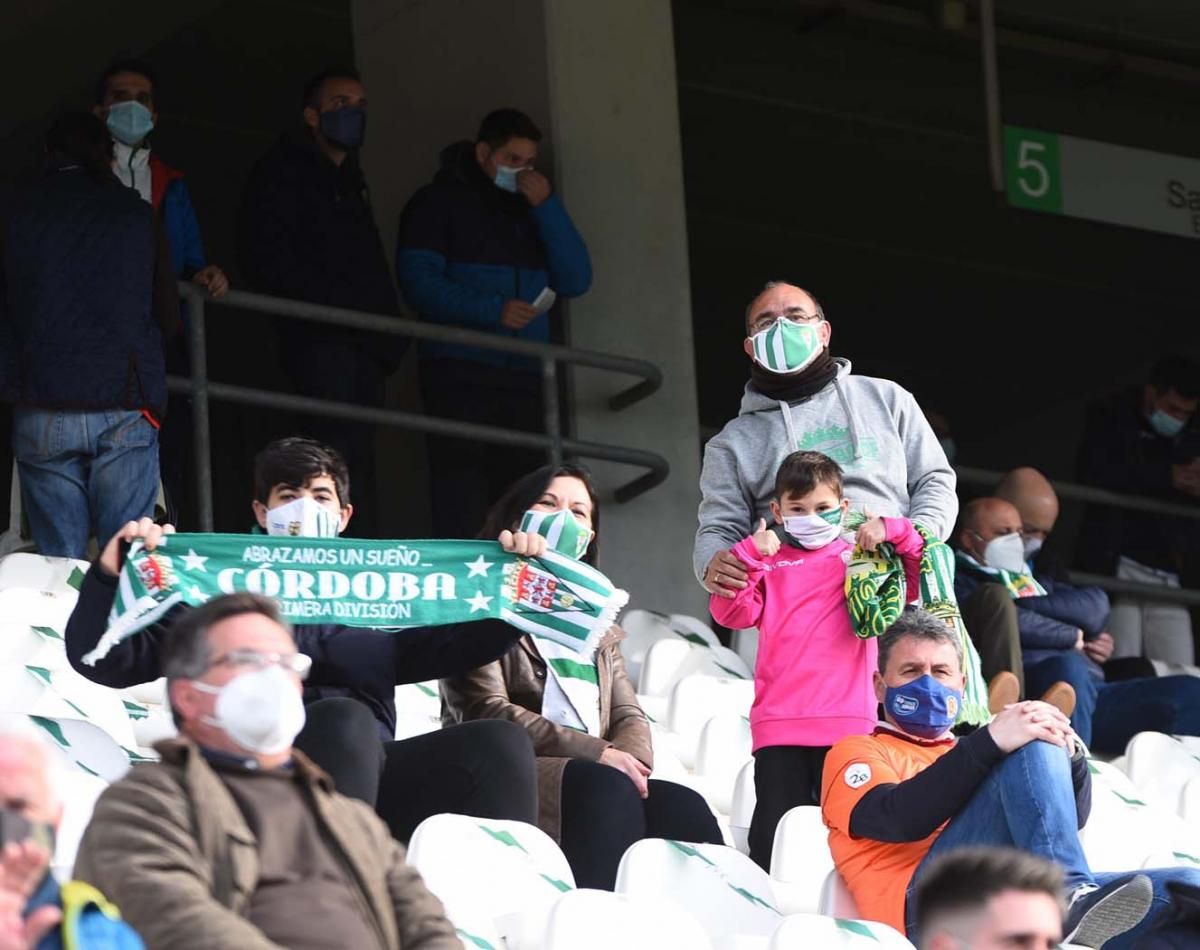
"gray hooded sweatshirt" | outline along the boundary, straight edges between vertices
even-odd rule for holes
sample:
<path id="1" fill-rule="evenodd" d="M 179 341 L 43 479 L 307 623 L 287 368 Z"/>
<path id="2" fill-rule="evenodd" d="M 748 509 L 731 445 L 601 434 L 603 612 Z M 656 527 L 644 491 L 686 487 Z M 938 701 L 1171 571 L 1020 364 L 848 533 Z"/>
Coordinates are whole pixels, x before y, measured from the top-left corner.
<path id="1" fill-rule="evenodd" d="M 854 509 L 866 509 L 877 516 L 908 517 L 946 540 L 957 518 L 956 476 L 942 448 L 912 394 L 890 381 L 851 374 L 850 361 L 839 358 L 836 379 L 813 395 L 791 405 L 764 396 L 747 385 L 738 414 L 706 446 L 700 484 L 702 493 L 694 552 L 694 569 L 699 580 L 712 557 L 750 535 L 760 516 L 772 523 L 769 507 L 778 468 L 785 456 L 799 449 L 823 452 L 837 462 L 845 472 L 845 493 Z"/>

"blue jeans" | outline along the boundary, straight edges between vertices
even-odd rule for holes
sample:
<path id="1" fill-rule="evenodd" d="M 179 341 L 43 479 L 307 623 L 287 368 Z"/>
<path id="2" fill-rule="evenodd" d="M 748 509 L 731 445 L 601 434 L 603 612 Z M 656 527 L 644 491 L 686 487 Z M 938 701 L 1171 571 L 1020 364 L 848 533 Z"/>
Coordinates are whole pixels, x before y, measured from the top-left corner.
<path id="1" fill-rule="evenodd" d="M 16 408 L 13 412 L 13 446 L 21 484 L 22 502 L 36 545 L 42 555 L 84 558 L 89 538 L 94 533 L 101 549 L 125 522 L 153 513 L 159 478 L 157 429 L 138 411 L 117 409 L 89 412 L 78 412 Z"/>
<path id="2" fill-rule="evenodd" d="M 914 873 L 907 892 L 906 923 L 909 940 L 917 944 L 915 883 L 931 861 L 958 848 L 978 846 L 1011 846 L 1055 862 L 1063 868 L 1067 893 L 1082 884 L 1103 884 L 1138 873 L 1149 875 L 1155 889 L 1151 912 L 1137 928 L 1104 944 L 1107 950 L 1133 947 L 1133 941 L 1153 924 L 1153 918 L 1167 905 L 1166 883 L 1175 880 L 1200 886 L 1200 871 L 1186 868 L 1171 868 L 1095 874 L 1090 870 L 1077 831 L 1078 820 L 1068 757 L 1062 748 L 1037 740 L 1012 753 L 991 771 L 962 810 L 948 823 Z"/>
<path id="3" fill-rule="evenodd" d="M 1175 735 L 1200 735 L 1200 677 L 1178 676 L 1138 679 L 1107 683 L 1096 678 L 1087 660 L 1079 651 L 1069 650 L 1058 656 L 1029 665 L 1025 669 L 1028 697 L 1038 697 L 1054 682 L 1060 680 L 1070 683 L 1075 690 L 1077 699 L 1072 725 L 1083 741 L 1094 751 L 1110 754 L 1121 754 L 1132 737 L 1140 731 L 1157 731 Z"/>

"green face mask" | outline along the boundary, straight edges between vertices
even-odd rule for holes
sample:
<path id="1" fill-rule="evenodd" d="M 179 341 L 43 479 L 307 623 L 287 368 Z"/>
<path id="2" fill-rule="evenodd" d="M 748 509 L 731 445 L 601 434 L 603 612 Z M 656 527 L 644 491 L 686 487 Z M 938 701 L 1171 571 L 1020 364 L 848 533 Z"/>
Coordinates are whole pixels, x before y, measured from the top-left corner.
<path id="1" fill-rule="evenodd" d="M 526 512 L 521 521 L 519 528 L 521 532 L 539 534 L 546 537 L 549 548 L 555 552 L 574 559 L 579 559 L 585 554 L 592 537 L 592 532 L 580 524 L 572 512 L 565 509 L 553 512 L 530 510 Z"/>
<path id="2" fill-rule="evenodd" d="M 754 361 L 770 372 L 782 375 L 788 375 L 798 373 L 810 365 L 823 349 L 818 329 L 819 323 L 802 323 L 781 317 L 768 328 L 753 335 L 751 341 Z"/>

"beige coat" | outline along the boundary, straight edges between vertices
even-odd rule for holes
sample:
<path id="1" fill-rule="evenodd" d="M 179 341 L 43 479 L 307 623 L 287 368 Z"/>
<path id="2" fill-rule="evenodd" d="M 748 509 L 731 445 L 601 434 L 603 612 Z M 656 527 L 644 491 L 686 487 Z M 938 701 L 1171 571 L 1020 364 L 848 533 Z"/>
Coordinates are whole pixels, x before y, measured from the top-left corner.
<path id="1" fill-rule="evenodd" d="M 245 918 L 258 876 L 257 842 L 225 785 L 190 740 L 174 739 L 157 744 L 162 763 L 140 765 L 101 794 L 79 850 L 73 876 L 96 886 L 119 906 L 125 920 L 138 931 L 149 950 L 213 950 L 217 948 L 260 950 L 277 947 Z M 295 763 L 321 824 L 352 873 L 367 918 L 378 932 L 380 944 L 390 950 L 459 950 L 461 945 L 437 898 L 427 890 L 417 871 L 406 863 L 404 850 L 367 805 L 335 793 L 331 779 L 297 751 Z"/>
<path id="2" fill-rule="evenodd" d="M 629 753 L 651 768 L 654 764 L 649 724 L 626 673 L 618 643 L 626 637 L 618 626 L 607 631 L 597 650 L 601 739 L 555 723 L 541 716 L 547 666 L 530 637 L 525 636 L 500 659 L 464 675 L 442 681 L 443 719 L 447 724 L 486 718 L 508 719 L 524 727 L 531 736 L 537 760 L 539 787 L 539 826 L 558 842 L 560 835 L 562 773 L 571 757 L 596 761 L 609 746 Z"/>

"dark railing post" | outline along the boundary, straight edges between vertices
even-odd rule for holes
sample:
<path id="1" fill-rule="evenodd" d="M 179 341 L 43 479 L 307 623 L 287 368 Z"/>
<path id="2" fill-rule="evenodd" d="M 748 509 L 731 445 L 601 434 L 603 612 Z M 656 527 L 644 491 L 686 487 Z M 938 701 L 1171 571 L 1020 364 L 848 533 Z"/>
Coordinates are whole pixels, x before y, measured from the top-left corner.
<path id="1" fill-rule="evenodd" d="M 212 532 L 214 524 L 210 431 L 209 396 L 206 356 L 205 298 L 204 292 L 196 292 L 188 295 L 189 344 L 191 363 L 192 422 L 193 428 L 199 530 Z"/>
<path id="2" fill-rule="evenodd" d="M 556 358 L 546 356 L 541 360 L 545 431 L 552 441 L 547 451 L 548 463 L 556 466 L 561 464 L 563 456 L 561 432 L 561 421 L 559 417 L 559 396 Z"/>

